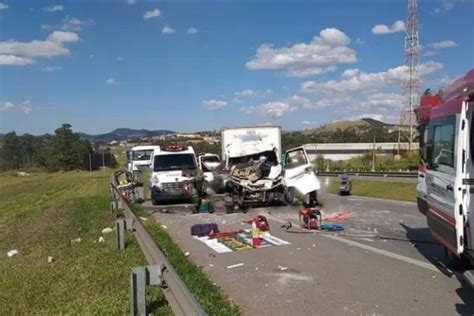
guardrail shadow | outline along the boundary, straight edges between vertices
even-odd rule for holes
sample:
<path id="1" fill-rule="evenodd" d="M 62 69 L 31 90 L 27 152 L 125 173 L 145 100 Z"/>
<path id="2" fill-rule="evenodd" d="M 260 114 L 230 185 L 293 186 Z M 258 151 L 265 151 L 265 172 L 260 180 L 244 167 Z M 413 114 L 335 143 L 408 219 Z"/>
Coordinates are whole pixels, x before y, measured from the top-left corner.
<path id="1" fill-rule="evenodd" d="M 405 230 L 407 239 L 413 243 L 420 254 L 422 255 L 436 267 L 446 276 L 450 278 L 455 277 L 460 282 L 460 287 L 456 289 L 456 293 L 462 301 L 462 303 L 456 303 L 455 306 L 457 313 L 461 315 L 474 315 L 474 289 L 469 286 L 465 281 L 462 275 L 462 271 L 454 271 L 447 268 L 447 262 L 444 247 L 432 239 L 430 228 L 425 227 L 423 228 L 413 228 L 401 223 L 400 224 Z"/>

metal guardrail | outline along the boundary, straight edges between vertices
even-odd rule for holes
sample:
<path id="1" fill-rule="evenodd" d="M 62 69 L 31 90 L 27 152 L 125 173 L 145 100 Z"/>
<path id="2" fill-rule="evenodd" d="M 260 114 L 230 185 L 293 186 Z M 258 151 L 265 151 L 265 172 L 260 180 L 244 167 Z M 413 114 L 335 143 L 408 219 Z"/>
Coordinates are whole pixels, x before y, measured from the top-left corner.
<path id="1" fill-rule="evenodd" d="M 319 172 L 318 175 L 323 176 L 338 176 L 342 174 L 345 174 L 355 176 L 378 177 L 392 177 L 403 178 L 417 178 L 419 173 L 415 172 L 391 172 L 377 171 L 373 172 L 361 171 L 348 171 L 344 172 L 338 171 L 331 171 L 329 172 Z"/>
<path id="2" fill-rule="evenodd" d="M 207 315 L 203 309 L 178 275 L 166 257 L 157 245 L 152 237 L 148 232 L 140 219 L 132 210 L 129 206 L 129 202 L 123 195 L 117 186 L 117 173 L 113 173 L 111 180 L 111 187 L 121 204 L 125 217 L 133 221 L 132 227 L 135 236 L 146 258 L 150 265 L 158 265 L 162 266 L 161 277 L 165 286 L 162 288 L 165 296 L 175 315 Z"/>

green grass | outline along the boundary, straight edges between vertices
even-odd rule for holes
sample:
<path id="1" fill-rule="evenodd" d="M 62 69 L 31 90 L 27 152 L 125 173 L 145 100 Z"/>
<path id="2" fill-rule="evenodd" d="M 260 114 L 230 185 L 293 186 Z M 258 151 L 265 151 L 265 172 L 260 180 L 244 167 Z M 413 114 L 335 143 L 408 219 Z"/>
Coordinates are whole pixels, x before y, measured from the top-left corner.
<path id="1" fill-rule="evenodd" d="M 131 234 L 127 235 L 128 247 L 124 252 L 116 250 L 114 233 L 104 235 L 105 243 L 96 243 L 101 234 L 101 230 L 106 227 L 113 227 L 116 218 L 109 212 L 108 182 L 111 170 L 95 172 L 91 174 L 86 172 L 46 173 L 32 174 L 27 177 L 18 177 L 11 174 L 0 174 L 0 315 L 25 314 L 39 314 L 43 315 L 62 314 L 90 315 L 94 314 L 121 315 L 128 314 L 129 302 L 129 281 L 130 269 L 135 266 L 145 265 L 146 261 L 137 243 Z M 170 315 L 171 311 L 165 302 L 162 292 L 154 290 L 151 294 L 156 314 Z M 13 258 L 7 258 L 6 251 L 16 248 L 20 253 Z M 70 243 L 75 238 L 83 239 L 78 243 Z M 55 261 L 48 264 L 48 256 L 52 256 Z"/>
<path id="2" fill-rule="evenodd" d="M 361 196 L 386 199 L 404 201 L 416 202 L 416 183 L 402 182 L 377 181 L 375 180 L 360 180 L 354 179 L 352 182 L 352 189 L 351 194 Z M 327 189 L 328 193 L 339 194 L 339 181 L 331 181 Z"/>
<path id="3" fill-rule="evenodd" d="M 148 230 L 180 277 L 196 298 L 206 312 L 210 315 L 241 315 L 240 309 L 226 298 L 218 287 L 213 284 L 213 283 L 203 271 L 186 257 L 181 249 L 172 239 L 166 230 L 162 229 L 155 221 L 149 220 L 144 223 Z M 143 216 L 146 212 L 140 205 L 133 205 L 132 207 L 139 216 Z"/>

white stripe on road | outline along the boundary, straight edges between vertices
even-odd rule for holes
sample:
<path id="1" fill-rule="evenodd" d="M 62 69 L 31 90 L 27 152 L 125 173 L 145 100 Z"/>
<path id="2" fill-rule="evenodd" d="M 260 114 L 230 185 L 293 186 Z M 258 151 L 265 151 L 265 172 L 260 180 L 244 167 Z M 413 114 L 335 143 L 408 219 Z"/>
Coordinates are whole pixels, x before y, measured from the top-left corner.
<path id="1" fill-rule="evenodd" d="M 370 251 L 384 256 L 398 260 L 403 262 L 412 264 L 435 272 L 440 272 L 440 270 L 430 263 L 428 263 L 401 255 L 391 252 L 377 248 L 361 243 L 344 238 L 339 236 L 327 234 L 318 234 L 324 237 L 342 242 L 352 246 L 358 247 L 362 249 Z"/>
<path id="2" fill-rule="evenodd" d="M 398 260 L 403 262 L 412 264 L 419 267 L 427 269 L 431 271 L 441 273 L 441 271 L 435 266 L 433 264 L 414 259 L 401 255 L 374 247 L 345 238 L 327 233 L 323 233 L 318 231 L 318 235 L 327 238 L 339 241 L 351 246 L 353 246 L 376 253 L 390 258 Z M 266 216 L 271 219 L 278 222 L 283 223 L 287 223 L 289 222 L 275 217 L 267 213 Z"/>

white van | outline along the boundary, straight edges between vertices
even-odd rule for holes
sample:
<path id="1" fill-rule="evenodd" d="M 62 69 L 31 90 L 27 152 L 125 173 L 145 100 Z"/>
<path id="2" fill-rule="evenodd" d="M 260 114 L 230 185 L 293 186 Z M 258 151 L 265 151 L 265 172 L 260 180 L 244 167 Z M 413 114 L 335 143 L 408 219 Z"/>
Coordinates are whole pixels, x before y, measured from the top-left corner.
<path id="1" fill-rule="evenodd" d="M 474 191 L 474 140 L 473 114 L 474 106 L 474 69 L 445 89 L 442 103 L 432 107 L 426 127 L 424 148 L 426 155 L 423 170 L 419 179 L 418 192 L 418 205 L 421 213 L 426 214 L 428 225 L 434 238 L 446 247 L 452 259 L 460 259 L 474 263 L 474 205 L 471 196 Z"/>
<path id="2" fill-rule="evenodd" d="M 198 168 L 196 156 L 194 150 L 191 146 L 171 145 L 160 147 L 154 151 L 151 165 L 152 171 L 150 182 L 151 199 L 153 206 L 165 202 L 176 201 L 180 200 L 189 202 L 196 196 L 197 192 L 195 180 L 199 176 L 200 172 Z"/>
<path id="3" fill-rule="evenodd" d="M 127 153 L 128 157 L 128 166 L 127 168 L 130 173 L 138 174 L 143 168 L 149 168 L 151 165 L 151 159 L 155 150 L 159 150 L 159 146 L 135 146 L 130 149 Z"/>

